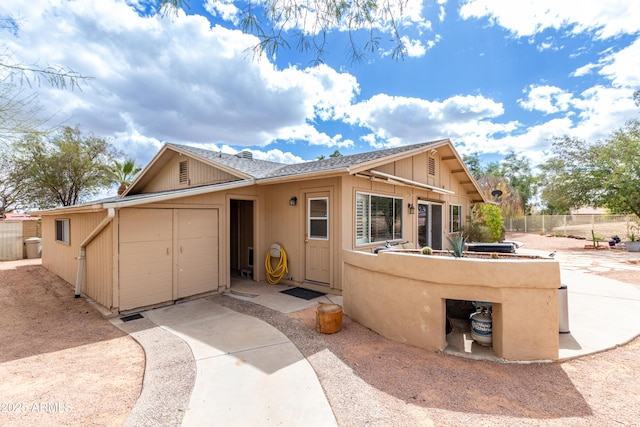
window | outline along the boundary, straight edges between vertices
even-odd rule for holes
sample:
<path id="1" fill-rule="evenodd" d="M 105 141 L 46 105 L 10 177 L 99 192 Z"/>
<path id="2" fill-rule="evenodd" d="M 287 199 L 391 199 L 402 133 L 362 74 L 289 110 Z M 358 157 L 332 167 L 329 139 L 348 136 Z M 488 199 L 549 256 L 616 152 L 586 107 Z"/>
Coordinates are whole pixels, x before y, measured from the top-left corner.
<path id="1" fill-rule="evenodd" d="M 462 205 L 455 205 L 451 204 L 450 207 L 450 233 L 454 233 L 458 232 L 462 230 Z"/>
<path id="2" fill-rule="evenodd" d="M 308 222 L 309 238 L 319 240 L 328 240 L 328 198 L 310 198 L 308 208 Z"/>
<path id="3" fill-rule="evenodd" d="M 63 243 L 68 244 L 70 243 L 69 232 L 69 223 L 70 223 L 69 219 L 56 219 L 56 240 Z"/>
<path id="4" fill-rule="evenodd" d="M 359 193 L 356 196 L 356 215 L 355 222 L 356 244 L 364 244 L 402 239 L 403 237 L 403 199 Z"/>

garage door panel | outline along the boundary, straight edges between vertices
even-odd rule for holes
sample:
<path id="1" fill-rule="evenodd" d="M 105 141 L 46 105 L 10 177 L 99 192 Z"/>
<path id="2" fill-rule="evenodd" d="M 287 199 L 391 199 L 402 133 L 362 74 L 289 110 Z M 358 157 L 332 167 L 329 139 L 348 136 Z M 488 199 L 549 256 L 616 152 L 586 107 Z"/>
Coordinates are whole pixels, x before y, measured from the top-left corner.
<path id="1" fill-rule="evenodd" d="M 178 267 L 178 298 L 184 297 L 217 290 L 219 281 L 218 274 L 218 247 L 219 243 L 218 230 L 218 210 L 183 210 L 179 212 Z"/>
<path id="2" fill-rule="evenodd" d="M 134 242 L 157 241 L 172 240 L 173 231 L 172 228 L 172 211 L 169 209 L 123 209 L 120 214 L 120 243 Z"/>
<path id="3" fill-rule="evenodd" d="M 218 211 L 214 209 L 199 210 L 195 209 L 186 209 L 178 211 L 179 222 L 178 227 L 178 234 L 181 239 L 199 238 L 205 236 L 218 236 Z"/>
<path id="4" fill-rule="evenodd" d="M 119 259 L 120 283 L 120 310 L 126 310 L 165 302 L 173 300 L 173 212 L 168 209 L 123 209 L 120 213 L 120 236 Z"/>
<path id="5" fill-rule="evenodd" d="M 218 209 L 122 209 L 120 217 L 120 309 L 124 310 L 171 301 L 180 298 L 217 290 L 219 282 L 219 258 Z M 174 287 L 174 276 L 177 281 Z"/>

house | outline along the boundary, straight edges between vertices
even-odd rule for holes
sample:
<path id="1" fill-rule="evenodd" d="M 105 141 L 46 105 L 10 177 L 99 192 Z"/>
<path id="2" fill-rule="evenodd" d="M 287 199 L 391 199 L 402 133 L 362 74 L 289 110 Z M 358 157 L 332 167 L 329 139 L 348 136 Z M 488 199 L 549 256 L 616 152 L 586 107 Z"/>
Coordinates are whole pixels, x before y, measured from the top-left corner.
<path id="1" fill-rule="evenodd" d="M 281 245 L 288 259 L 288 274 L 284 282 L 330 293 L 341 293 L 343 277 L 342 249 L 371 252 L 387 242 L 410 242 L 414 245 L 443 249 L 446 236 L 459 231 L 474 204 L 485 202 L 479 188 L 450 141 L 446 139 L 413 145 L 296 164 L 282 164 L 254 159 L 248 151 L 233 155 L 174 144 L 165 144 L 122 196 L 75 206 L 38 212 L 42 218 L 43 266 L 76 286 L 76 297 L 82 293 L 114 312 L 127 312 L 196 295 L 219 292 L 229 289 L 233 275 L 243 275 L 258 280 L 265 280 L 265 260 L 273 243 Z"/>

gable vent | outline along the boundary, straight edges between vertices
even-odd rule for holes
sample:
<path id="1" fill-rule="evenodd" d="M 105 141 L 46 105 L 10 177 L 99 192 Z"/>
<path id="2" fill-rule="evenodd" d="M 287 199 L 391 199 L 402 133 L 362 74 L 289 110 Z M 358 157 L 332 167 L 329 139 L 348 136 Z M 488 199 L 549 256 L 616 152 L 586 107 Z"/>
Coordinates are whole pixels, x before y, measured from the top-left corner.
<path id="1" fill-rule="evenodd" d="M 243 151 L 235 155 L 240 158 L 252 160 L 253 158 L 253 156 L 251 152 L 249 151 Z"/>
<path id="2" fill-rule="evenodd" d="M 436 172 L 436 165 L 435 158 L 429 157 L 428 160 L 428 174 L 431 176 L 435 176 Z"/>
<path id="3" fill-rule="evenodd" d="M 182 184 L 188 184 L 188 160 L 183 160 L 185 161 L 180 161 L 179 166 L 179 183 Z"/>

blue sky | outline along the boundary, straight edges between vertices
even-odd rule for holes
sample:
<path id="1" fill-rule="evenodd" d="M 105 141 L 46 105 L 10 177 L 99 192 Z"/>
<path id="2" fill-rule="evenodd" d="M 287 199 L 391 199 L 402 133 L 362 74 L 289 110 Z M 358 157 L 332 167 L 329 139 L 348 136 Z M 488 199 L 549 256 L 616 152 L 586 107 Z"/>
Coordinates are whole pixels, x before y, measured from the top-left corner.
<path id="1" fill-rule="evenodd" d="M 305 161 L 339 150 L 343 155 L 449 137 L 462 154 L 479 153 L 484 161 L 496 161 L 512 150 L 537 164 L 546 158 L 553 138 L 567 135 L 591 141 L 603 138 L 640 113 L 631 96 L 640 85 L 640 1 L 541 1 L 461 0 L 408 1 L 400 30 L 410 48 L 406 59 L 394 62 L 388 55 L 388 35 L 381 31 L 382 49 L 353 65 L 346 51 L 346 35 L 338 29 L 331 30 L 325 65 L 310 67 L 311 55 L 281 49 L 275 57 L 251 58 L 246 52 L 258 39 L 239 31 L 234 23 L 242 3 L 223 0 L 213 3 L 191 0 L 191 8 L 170 20 L 148 13 L 149 1 L 121 1 L 5 0 L 0 3 L 0 16 L 18 20 L 19 31 L 0 30 L 4 51 L 20 63 L 45 65 L 62 64 L 92 78 L 80 91 L 35 85 L 44 116 L 51 117 L 50 124 L 79 124 L 82 130 L 104 137 L 140 163 L 145 165 L 165 141 L 193 145 L 232 153 L 249 148 L 257 158 L 283 162 Z"/>

